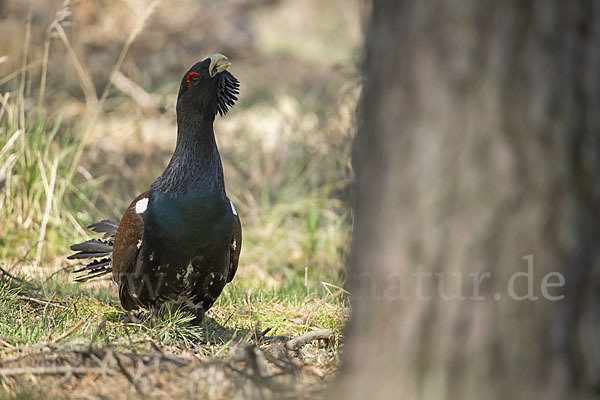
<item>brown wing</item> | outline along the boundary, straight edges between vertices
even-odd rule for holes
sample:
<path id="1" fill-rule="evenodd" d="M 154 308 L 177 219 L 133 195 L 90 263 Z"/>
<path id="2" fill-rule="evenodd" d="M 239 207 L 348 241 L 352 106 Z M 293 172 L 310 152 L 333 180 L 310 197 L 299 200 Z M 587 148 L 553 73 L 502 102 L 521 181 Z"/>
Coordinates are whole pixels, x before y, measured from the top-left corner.
<path id="1" fill-rule="evenodd" d="M 232 211 L 234 215 L 234 223 L 233 236 L 231 244 L 230 257 L 230 264 L 227 282 L 231 282 L 233 279 L 237 270 L 242 243 L 242 232 L 241 223 L 239 217 L 235 208 L 231 202 Z"/>
<path id="2" fill-rule="evenodd" d="M 149 192 L 145 192 L 136 197 L 127 209 L 124 214 L 119 225 L 114 242 L 112 274 L 113 278 L 120 286 L 119 295 L 122 305 L 126 310 L 137 309 L 137 305 L 130 296 L 127 287 L 127 274 L 132 273 L 141 247 L 144 228 L 144 224 L 143 215 L 147 208 Z"/>

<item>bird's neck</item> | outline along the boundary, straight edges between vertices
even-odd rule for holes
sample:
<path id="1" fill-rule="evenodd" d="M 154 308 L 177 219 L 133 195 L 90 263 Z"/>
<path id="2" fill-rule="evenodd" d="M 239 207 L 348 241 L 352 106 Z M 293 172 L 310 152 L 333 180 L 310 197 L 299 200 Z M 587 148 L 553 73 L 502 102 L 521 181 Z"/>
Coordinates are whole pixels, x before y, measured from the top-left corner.
<path id="1" fill-rule="evenodd" d="M 225 194 L 222 166 L 219 153 L 216 144 L 213 127 L 214 117 L 206 117 L 196 113 L 178 113 L 177 120 L 177 144 L 173 155 L 166 169 L 152 185 L 152 189 L 162 193 L 183 193 L 196 190 L 220 192 Z"/>

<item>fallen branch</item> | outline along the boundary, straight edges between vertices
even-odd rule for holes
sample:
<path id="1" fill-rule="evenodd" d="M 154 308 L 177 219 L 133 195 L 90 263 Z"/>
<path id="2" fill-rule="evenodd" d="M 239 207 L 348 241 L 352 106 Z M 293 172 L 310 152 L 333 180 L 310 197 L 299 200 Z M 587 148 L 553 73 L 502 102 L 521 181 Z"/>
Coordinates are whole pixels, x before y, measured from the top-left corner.
<path id="1" fill-rule="evenodd" d="M 145 393 L 141 388 L 137 381 L 129 372 L 125 367 L 120 358 L 118 354 L 114 353 L 113 354 L 118 366 L 123 374 L 130 383 L 134 386 L 136 390 L 141 396 L 146 397 L 147 397 Z"/>
<path id="2" fill-rule="evenodd" d="M 60 341 L 72 334 L 75 331 L 84 323 L 84 320 L 80 320 L 76 325 L 71 328 L 66 332 L 51 342 L 53 344 L 55 344 Z"/>
<path id="3" fill-rule="evenodd" d="M 29 282 L 24 279 L 13 275 L 6 270 L 4 268 L 0 267 L 0 272 L 4 275 L 8 277 L 8 278 L 19 282 L 25 284 L 29 284 Z"/>
<path id="4" fill-rule="evenodd" d="M 105 328 L 106 324 L 106 320 L 103 318 L 102 318 L 96 329 L 88 346 L 88 351 L 92 352 L 91 351 L 92 346 L 96 340 L 100 332 Z"/>
<path id="5" fill-rule="evenodd" d="M 54 333 L 58 328 L 58 325 L 54 326 L 48 334 L 46 338 L 46 342 L 50 342 L 51 338 Z"/>
<path id="6" fill-rule="evenodd" d="M 90 374 L 107 374 L 112 375 L 113 371 L 101 368 L 91 367 L 81 367 L 59 366 L 53 367 L 33 367 L 11 368 L 0 368 L 0 375 L 5 377 L 12 376 L 33 374 L 34 375 L 60 375 L 68 373 L 79 375 Z"/>
<path id="7" fill-rule="evenodd" d="M 308 343 L 314 340 L 323 339 L 330 339 L 333 335 L 333 331 L 330 329 L 320 329 L 318 330 L 312 331 L 290 340 L 286 344 L 286 349 L 292 350 L 296 348 L 301 345 Z"/>
<path id="8" fill-rule="evenodd" d="M 35 303 L 43 305 L 49 305 L 65 309 L 69 309 L 69 308 L 57 303 L 40 299 L 22 295 L 21 295 L 17 297 L 18 299 Z"/>

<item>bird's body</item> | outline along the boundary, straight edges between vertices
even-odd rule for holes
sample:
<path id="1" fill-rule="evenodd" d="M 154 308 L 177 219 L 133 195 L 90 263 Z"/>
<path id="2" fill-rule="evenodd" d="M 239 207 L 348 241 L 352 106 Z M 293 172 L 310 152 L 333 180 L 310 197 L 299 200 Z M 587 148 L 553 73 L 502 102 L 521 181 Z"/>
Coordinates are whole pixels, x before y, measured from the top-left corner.
<path id="1" fill-rule="evenodd" d="M 241 245 L 241 224 L 235 208 L 226 195 L 221 161 L 214 137 L 213 122 L 217 112 L 223 115 L 234 102 L 239 84 L 232 75 L 220 68 L 218 61 L 224 56 L 215 55 L 191 68 L 182 81 L 177 104 L 178 137 L 175 151 L 166 169 L 147 191 L 138 196 L 126 210 L 119 225 L 106 221 L 92 225 L 90 229 L 104 233 L 104 241 L 94 239 L 71 247 L 78 252 L 69 258 L 109 257 L 94 262 L 79 270 L 86 272 L 81 281 L 112 271 L 113 278 L 119 285 L 119 296 L 124 309 L 147 308 L 165 303 L 172 303 L 192 311 L 200 319 L 218 297 L 226 283 L 232 280 L 236 272 Z"/>

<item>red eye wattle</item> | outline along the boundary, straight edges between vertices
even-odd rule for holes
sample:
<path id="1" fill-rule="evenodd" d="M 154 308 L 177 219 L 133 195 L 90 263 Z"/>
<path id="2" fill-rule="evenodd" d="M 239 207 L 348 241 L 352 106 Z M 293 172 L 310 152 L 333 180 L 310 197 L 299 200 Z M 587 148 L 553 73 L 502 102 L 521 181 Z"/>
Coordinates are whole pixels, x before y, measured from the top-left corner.
<path id="1" fill-rule="evenodd" d="M 200 75 L 201 74 L 194 72 L 192 72 L 188 74 L 186 78 L 187 86 L 189 89 L 191 82 L 191 80 L 196 77 L 199 77 Z"/>

